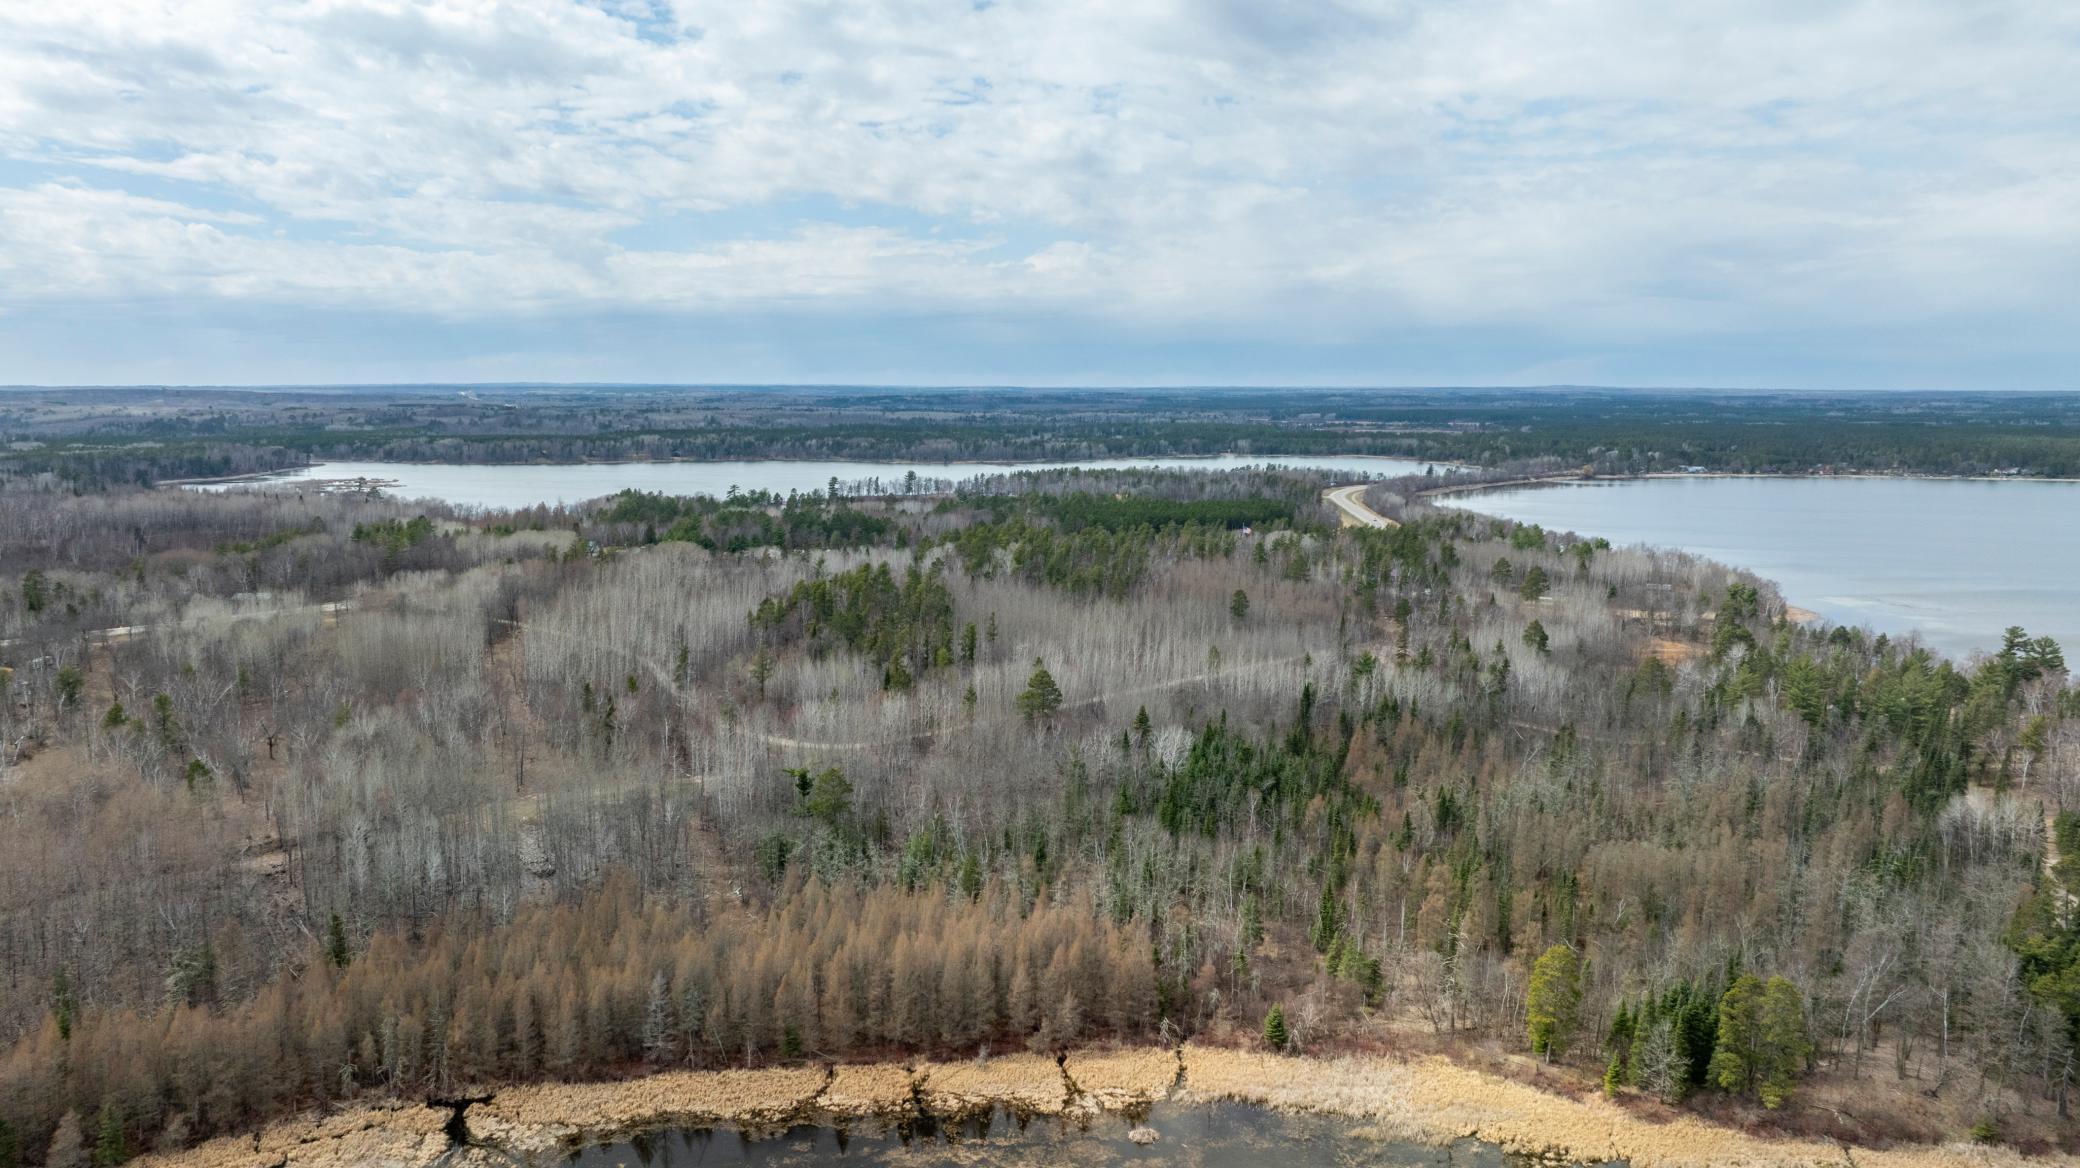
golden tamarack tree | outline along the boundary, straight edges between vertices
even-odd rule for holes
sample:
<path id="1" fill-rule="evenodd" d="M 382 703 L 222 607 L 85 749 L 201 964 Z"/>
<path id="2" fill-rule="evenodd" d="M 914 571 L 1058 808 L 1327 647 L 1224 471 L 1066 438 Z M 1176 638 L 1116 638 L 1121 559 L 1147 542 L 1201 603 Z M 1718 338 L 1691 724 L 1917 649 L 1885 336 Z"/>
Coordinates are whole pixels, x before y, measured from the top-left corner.
<path id="1" fill-rule="evenodd" d="M 1156 1020 L 1156 979 L 1145 941 L 1084 911 L 1031 904 L 995 885 L 977 897 L 805 885 L 770 912 L 704 911 L 642 893 L 624 872 L 573 904 L 524 909 L 507 925 L 481 929 L 461 921 L 415 941 L 401 932 L 381 932 L 342 968 L 318 945 L 300 968 L 234 1008 L 88 1009 L 40 1028 L 0 1061 L 0 1117 L 13 1132 L 50 1133 L 66 1113 L 111 1116 L 132 1135 L 154 1137 L 163 1115 L 193 1116 L 190 1135 L 239 1130 L 294 1107 L 328 1102 L 366 1087 L 407 1095 L 543 1077 L 596 1078 L 650 1068 L 1029 1044 L 1045 1049 L 1104 1036 L 1141 1036 Z"/>

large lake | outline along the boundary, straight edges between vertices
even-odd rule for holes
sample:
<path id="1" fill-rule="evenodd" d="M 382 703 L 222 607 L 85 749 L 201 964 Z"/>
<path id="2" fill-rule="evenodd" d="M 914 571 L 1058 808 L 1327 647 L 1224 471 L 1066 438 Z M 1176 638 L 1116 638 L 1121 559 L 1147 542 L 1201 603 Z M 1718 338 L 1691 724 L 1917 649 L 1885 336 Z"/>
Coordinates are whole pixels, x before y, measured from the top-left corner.
<path id="1" fill-rule="evenodd" d="M 1470 1140 L 1442 1149 L 1397 1140 L 1354 1121 L 1321 1116 L 1289 1115 L 1236 1105 L 1157 1104 L 1146 1122 L 1161 1134 L 1155 1143 L 1139 1146 L 1126 1138 L 1132 1123 L 1118 1116 L 1020 1121 L 1002 1110 L 955 1124 L 893 1128 L 873 1123 L 846 1130 L 805 1125 L 757 1138 L 726 1129 L 661 1132 L 647 1138 L 587 1149 L 569 1157 L 572 1168 L 691 1168 L 696 1165 L 771 1168 L 813 1168 L 831 1164 L 902 1165 L 911 1168 L 1000 1165 L 1010 1168 L 1108 1168 L 1113 1165 L 1186 1166 L 1193 1168 L 1340 1168 L 1351 1165 L 1521 1168 L 1532 1162 Z"/>
<path id="2" fill-rule="evenodd" d="M 1070 467 L 1222 469 L 1268 465 L 1327 470 L 1356 477 L 1422 474 L 1431 464 L 1400 459 L 1364 456 L 1257 456 L 1234 454 L 1199 458 L 1116 459 L 1022 463 L 922 463 L 764 460 L 700 462 L 650 462 L 538 465 L 477 465 L 346 461 L 322 463 L 248 482 L 269 483 L 363 478 L 396 481 L 392 493 L 402 498 L 431 498 L 462 506 L 501 509 L 583 501 L 630 488 L 681 495 L 705 494 L 720 497 L 732 487 L 785 493 L 823 490 L 833 477 L 847 484 L 872 479 L 898 488 L 910 473 L 924 479 L 965 479 L 973 476 Z M 241 484 L 203 484 L 208 490 Z"/>
<path id="3" fill-rule="evenodd" d="M 2080 483 L 1876 478 L 1748 478 L 1699 476 L 1519 488 L 1451 495 L 1438 502 L 1632 545 L 1674 546 L 1777 581 L 1788 603 L 1813 610 L 1833 623 L 1860 625 L 1895 635 L 1917 630 L 1929 646 L 1957 656 L 1997 647 L 2004 628 L 2020 624 L 2034 635 L 2052 635 L 2072 654 L 2080 654 Z"/>

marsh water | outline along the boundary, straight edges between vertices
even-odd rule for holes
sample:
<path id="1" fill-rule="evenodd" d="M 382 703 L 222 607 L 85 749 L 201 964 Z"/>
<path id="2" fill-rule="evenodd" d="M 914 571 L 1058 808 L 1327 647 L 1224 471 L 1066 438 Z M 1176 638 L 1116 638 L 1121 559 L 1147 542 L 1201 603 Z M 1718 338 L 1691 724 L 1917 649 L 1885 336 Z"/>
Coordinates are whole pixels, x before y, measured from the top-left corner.
<path id="1" fill-rule="evenodd" d="M 833 478 L 847 484 L 871 481 L 896 491 L 913 474 L 921 479 L 958 481 L 976 476 L 1068 467 L 1224 469 L 1269 465 L 1328 470 L 1358 478 L 1419 474 L 1435 464 L 1370 456 L 1259 456 L 1233 454 L 1199 458 L 1101 459 L 1024 463 L 942 463 L 765 460 L 509 465 L 447 464 L 343 461 L 322 463 L 249 481 L 263 483 L 366 479 L 397 484 L 390 492 L 401 498 L 432 498 L 460 506 L 501 509 L 580 502 L 630 488 L 681 495 L 705 494 L 721 498 L 732 486 L 742 491 L 764 490 L 780 494 L 823 490 Z M 207 484 L 211 490 L 240 484 Z M 1439 475 L 1449 469 L 1437 464 Z"/>
<path id="2" fill-rule="evenodd" d="M 1194 1168 L 1340 1168 L 1359 1165 L 1511 1168 L 1531 1162 L 1469 1139 L 1442 1149 L 1394 1139 L 1356 1120 L 1314 1115 L 1292 1115 L 1236 1104 L 1191 1105 L 1165 1101 L 1141 1121 L 1159 1134 L 1153 1144 L 1137 1144 L 1127 1137 L 1135 1122 L 1118 1115 L 1055 1119 L 1023 1119 L 1001 1109 L 959 1123 L 865 1123 L 846 1128 L 806 1125 L 771 1134 L 751 1135 L 728 1129 L 666 1131 L 641 1139 L 582 1150 L 567 1160 L 575 1168 L 686 1168 L 716 1166 L 803 1168 L 825 1165 L 896 1165 L 930 1168 L 996 1164 L 1012 1168 L 1109 1168 L 1114 1165 L 1187 1166 Z"/>
<path id="3" fill-rule="evenodd" d="M 1673 546 L 1775 580 L 1788 603 L 1812 610 L 1827 620 L 1895 635 L 1916 631 L 1932 647 L 1958 657 L 1998 647 L 2003 629 L 2014 624 L 2057 639 L 2070 652 L 2080 649 L 2080 483 L 1882 478 L 1750 478 L 1698 476 L 1544 486 L 1452 495 L 1439 500 L 1454 506 L 1610 540 L 1617 545 Z"/>

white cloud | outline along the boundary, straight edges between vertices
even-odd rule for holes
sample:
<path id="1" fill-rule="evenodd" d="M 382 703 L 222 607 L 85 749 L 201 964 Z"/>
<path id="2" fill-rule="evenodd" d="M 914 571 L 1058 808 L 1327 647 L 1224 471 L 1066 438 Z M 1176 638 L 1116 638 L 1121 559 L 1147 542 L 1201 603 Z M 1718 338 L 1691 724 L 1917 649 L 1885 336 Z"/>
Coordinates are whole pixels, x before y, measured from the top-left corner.
<path id="1" fill-rule="evenodd" d="M 168 297 L 470 317 L 574 308 L 700 312 L 786 304 L 821 312 L 973 310 L 1122 317 L 1148 328 L 1350 340 L 1385 330 L 1482 327 L 1625 343 L 1819 329 L 1916 328 L 2004 313 L 2080 336 L 2070 294 L 2080 256 L 2080 84 L 2072 77 L 2080 20 L 2066 3 L 1822 2 L 1480 0 L 1308 7 L 1219 2 L 949 4 L 880 0 L 710 4 L 334 0 L 305 3 L 91 3 L 0 8 L 0 305 Z M 655 243 L 686 223 L 711 223 L 702 238 Z"/>

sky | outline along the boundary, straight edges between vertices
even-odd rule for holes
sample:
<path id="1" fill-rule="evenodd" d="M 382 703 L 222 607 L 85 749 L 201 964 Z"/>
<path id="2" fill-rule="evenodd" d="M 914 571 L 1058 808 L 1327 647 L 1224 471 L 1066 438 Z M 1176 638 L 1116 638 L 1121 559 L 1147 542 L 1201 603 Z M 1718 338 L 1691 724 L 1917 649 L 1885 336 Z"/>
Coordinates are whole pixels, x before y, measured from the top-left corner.
<path id="1" fill-rule="evenodd" d="M 2069 0 L 1395 0 L 1381 3 L 678 0 L 0 1 L 0 384 L 311 383 L 503 380 L 935 384 L 1608 385 L 2080 389 L 2080 7 Z"/>

